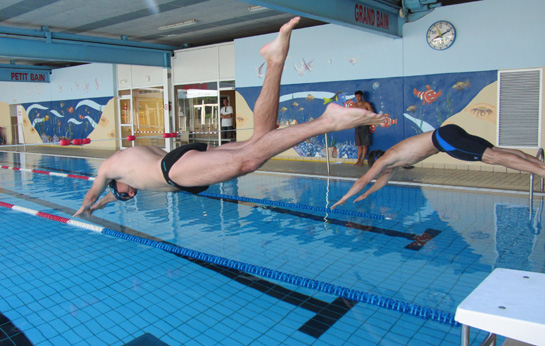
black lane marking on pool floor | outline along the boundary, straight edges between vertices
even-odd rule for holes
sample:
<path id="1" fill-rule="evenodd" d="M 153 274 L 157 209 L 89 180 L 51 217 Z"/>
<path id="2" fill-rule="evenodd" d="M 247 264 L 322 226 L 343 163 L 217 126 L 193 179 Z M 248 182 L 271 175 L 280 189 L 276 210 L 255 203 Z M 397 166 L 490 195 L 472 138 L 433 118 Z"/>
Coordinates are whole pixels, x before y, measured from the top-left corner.
<path id="1" fill-rule="evenodd" d="M 32 346 L 33 344 L 24 333 L 20 329 L 15 326 L 11 320 L 0 312 L 0 345 L 28 346 Z"/>
<path id="2" fill-rule="evenodd" d="M 323 301 L 288 289 L 284 287 L 253 275 L 247 273 L 178 254 L 173 254 L 179 257 L 185 259 L 207 269 L 212 270 L 219 274 L 236 281 L 243 285 L 257 290 L 272 297 L 293 305 L 316 313 L 316 315 L 299 328 L 299 331 L 316 338 L 320 337 L 325 332 L 355 305 L 357 302 L 341 298 L 336 298 L 333 302 L 329 303 Z M 85 218 L 94 223 L 113 230 L 151 240 L 176 246 L 177 245 L 124 226 L 93 216 Z M 54 209 L 72 215 L 77 211 L 54 203 L 1 188 L 0 193 L 5 194 L 41 205 L 46 208 Z"/>
<path id="3" fill-rule="evenodd" d="M 440 234 L 440 230 L 428 228 L 422 235 L 419 235 L 381 228 L 333 218 L 325 218 L 322 216 L 312 214 L 278 207 L 266 206 L 251 202 L 246 202 L 233 199 L 205 196 L 201 196 L 208 198 L 218 200 L 222 200 L 227 202 L 240 204 L 256 208 L 260 208 L 272 211 L 276 213 L 289 215 L 321 222 L 333 224 L 362 231 L 376 233 L 392 237 L 398 237 L 407 239 L 413 241 L 404 247 L 407 249 L 418 251 L 436 236 Z"/>
<path id="4" fill-rule="evenodd" d="M 282 301 L 307 310 L 317 314 L 309 320 L 302 326 L 298 330 L 317 339 L 323 334 L 351 309 L 358 302 L 338 297 L 333 302 L 328 303 L 301 293 L 296 292 L 279 285 L 250 274 L 233 269 L 220 266 L 199 260 L 179 255 L 179 257 L 183 257 L 201 266 L 209 269 L 249 287 Z"/>

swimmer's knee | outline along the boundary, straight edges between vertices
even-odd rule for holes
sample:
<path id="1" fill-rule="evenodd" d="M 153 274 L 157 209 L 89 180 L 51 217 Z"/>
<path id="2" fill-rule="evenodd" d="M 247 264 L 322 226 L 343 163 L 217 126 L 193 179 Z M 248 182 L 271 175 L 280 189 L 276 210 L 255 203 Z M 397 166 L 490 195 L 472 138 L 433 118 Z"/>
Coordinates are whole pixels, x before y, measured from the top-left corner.
<path id="1" fill-rule="evenodd" d="M 260 168 L 263 163 L 262 161 L 258 160 L 245 160 L 241 165 L 240 170 L 242 174 L 247 174 L 255 171 Z"/>
<path id="2" fill-rule="evenodd" d="M 249 154 L 251 155 L 247 155 L 243 156 L 240 162 L 239 171 L 243 174 L 247 174 L 255 171 L 261 167 L 264 162 L 264 160 L 259 157 L 258 156 Z"/>
<path id="3" fill-rule="evenodd" d="M 506 154 L 506 153 L 496 149 L 495 147 L 490 147 L 492 148 L 487 148 L 483 154 L 482 158 L 482 162 L 489 164 L 502 164 L 502 159 L 504 159 Z"/>

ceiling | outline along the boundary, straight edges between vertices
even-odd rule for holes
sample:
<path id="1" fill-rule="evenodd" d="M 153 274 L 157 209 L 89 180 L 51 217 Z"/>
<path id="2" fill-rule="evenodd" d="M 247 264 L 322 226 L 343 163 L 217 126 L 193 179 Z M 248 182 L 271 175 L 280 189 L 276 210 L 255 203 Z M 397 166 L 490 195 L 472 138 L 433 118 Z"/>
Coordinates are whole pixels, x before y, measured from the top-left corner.
<path id="1" fill-rule="evenodd" d="M 338 23 L 334 16 L 337 9 L 347 5 L 351 11 L 355 0 L 145 0 L 0 0 L 0 30 L 0 38 L 14 43 L 2 44 L 12 49 L 0 49 L 0 65 L 7 64 L 60 67 L 76 65 L 82 63 L 69 59 L 43 59 L 43 52 L 35 48 L 33 58 L 12 58 L 26 47 L 23 38 L 12 42 L 11 37 L 19 38 L 8 30 L 23 30 L 43 33 L 48 31 L 53 34 L 112 39 L 119 41 L 167 45 L 169 51 L 179 48 L 187 48 L 232 41 L 239 38 L 277 32 L 280 26 L 297 13 L 303 17 L 297 28 L 320 25 L 330 22 Z M 356 0 L 365 3 L 377 4 L 393 9 L 392 13 L 408 4 L 414 4 L 414 0 Z M 419 9 L 427 12 L 437 5 L 452 5 L 477 0 L 427 0 L 426 5 L 418 5 Z M 176 27 L 172 25 L 194 20 L 192 25 Z M 277 10 L 251 5 L 253 4 L 265 4 Z M 29 41 L 38 42 L 39 38 L 33 37 Z M 318 15 L 309 14 L 315 10 Z"/>
<path id="2" fill-rule="evenodd" d="M 199 46 L 231 41 L 240 38 L 275 32 L 294 15 L 264 8 L 251 11 L 252 5 L 246 2 L 234 0 L 63 0 L 1 0 L 0 5 L 0 26 L 4 27 L 40 30 L 43 26 L 47 26 L 51 32 L 117 39 L 127 36 L 132 41 L 168 45 L 181 48 Z M 49 61 L 16 59 L 15 64 L 32 65 L 45 65 L 58 67 L 74 65 L 74 63 Z M 303 17 L 297 28 L 321 25 L 325 22 Z M 160 27 L 183 22 L 195 19 L 196 24 L 159 31 Z M 0 64 L 8 64 L 13 58 L 0 56 Z"/>

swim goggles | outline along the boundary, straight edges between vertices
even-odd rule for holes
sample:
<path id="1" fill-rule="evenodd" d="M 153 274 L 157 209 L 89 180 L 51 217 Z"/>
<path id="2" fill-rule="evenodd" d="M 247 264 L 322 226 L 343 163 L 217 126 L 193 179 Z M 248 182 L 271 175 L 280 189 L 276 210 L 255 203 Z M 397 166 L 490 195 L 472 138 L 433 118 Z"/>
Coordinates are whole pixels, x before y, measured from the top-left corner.
<path id="1" fill-rule="evenodd" d="M 137 193 L 137 191 L 135 189 L 134 196 L 130 196 L 127 192 L 121 192 L 121 193 L 117 191 L 117 182 L 114 180 L 112 180 L 109 184 L 110 189 L 112 193 L 117 200 L 123 201 L 127 201 L 133 198 Z"/>

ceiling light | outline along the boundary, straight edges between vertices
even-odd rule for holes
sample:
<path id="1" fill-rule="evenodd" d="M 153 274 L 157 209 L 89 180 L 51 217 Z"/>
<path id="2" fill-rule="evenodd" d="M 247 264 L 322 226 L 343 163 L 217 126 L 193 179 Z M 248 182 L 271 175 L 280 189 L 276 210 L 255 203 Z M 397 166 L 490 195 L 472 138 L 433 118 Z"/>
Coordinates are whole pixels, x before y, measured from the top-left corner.
<path id="1" fill-rule="evenodd" d="M 171 30 L 173 29 L 191 25 L 198 23 L 196 19 L 190 19 L 192 20 L 187 20 L 183 22 L 176 23 L 158 27 L 157 29 L 162 31 L 165 30 Z"/>
<path id="2" fill-rule="evenodd" d="M 250 11 L 256 11 L 267 10 L 268 8 L 260 6 L 252 6 L 247 9 Z"/>

